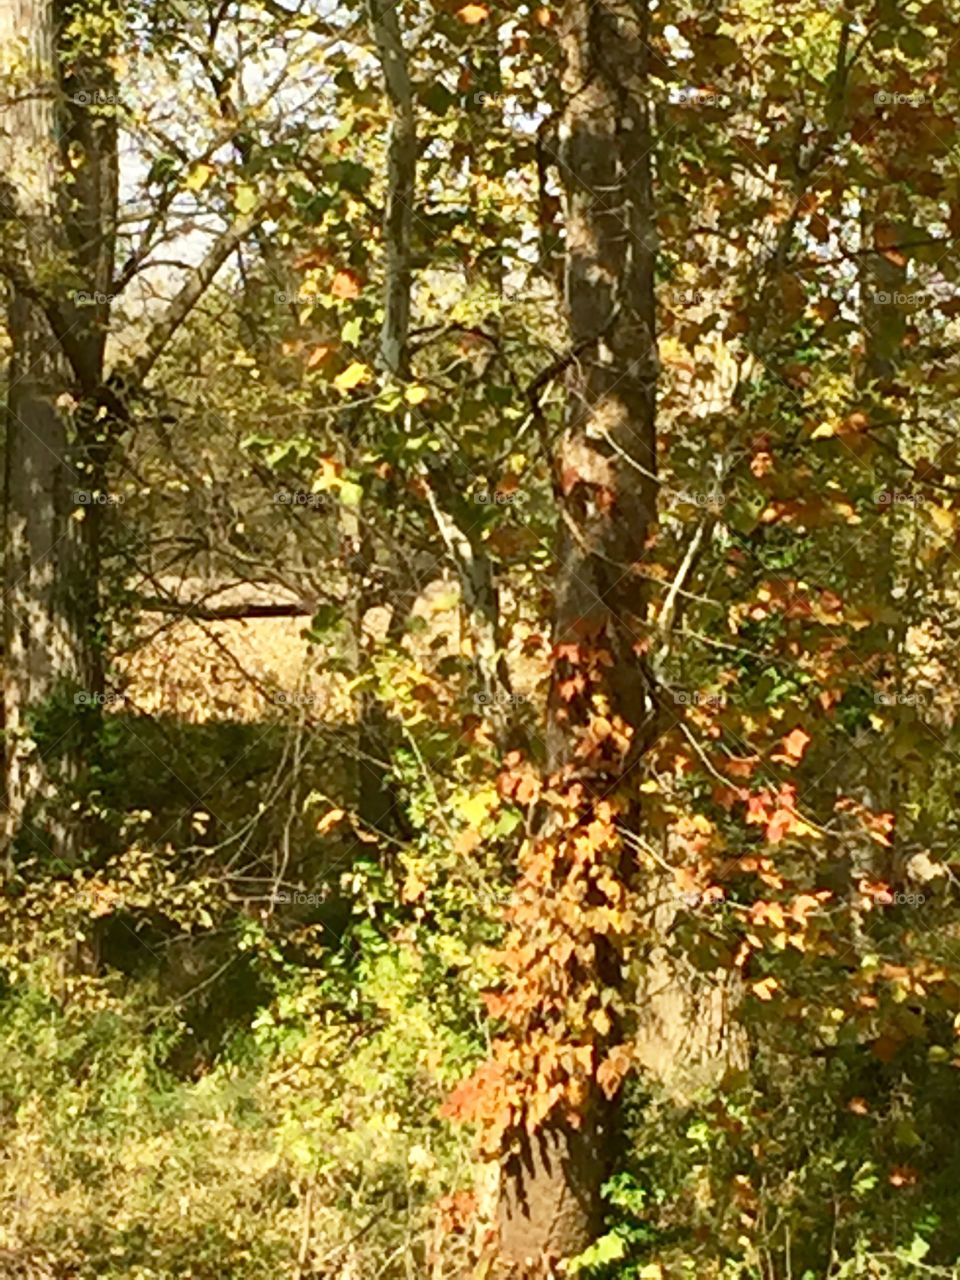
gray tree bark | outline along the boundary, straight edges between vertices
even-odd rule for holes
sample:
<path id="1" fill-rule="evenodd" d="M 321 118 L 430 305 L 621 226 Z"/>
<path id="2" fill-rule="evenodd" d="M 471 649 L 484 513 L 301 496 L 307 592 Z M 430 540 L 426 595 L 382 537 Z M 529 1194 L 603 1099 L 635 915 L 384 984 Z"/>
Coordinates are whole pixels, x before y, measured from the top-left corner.
<path id="1" fill-rule="evenodd" d="M 79 0 L 0 0 L 0 275 L 7 281 L 8 325 L 12 350 L 8 380 L 5 450 L 4 633 L 5 801 L 3 840 L 8 868 L 18 847 L 31 841 L 69 866 L 77 856 L 81 833 L 69 807 L 87 755 L 96 739 L 102 672 L 99 588 L 103 502 L 107 462 L 129 417 L 124 388 L 141 385 L 228 258 L 259 225 L 257 210 L 242 217 L 220 235 L 149 330 L 138 357 L 121 370 L 105 370 L 105 349 L 115 285 L 115 237 L 118 191 L 117 112 L 119 93 L 112 66 L 114 28 Z M 56 732 L 39 750 L 33 732 L 40 716 L 56 707 Z"/>
<path id="2" fill-rule="evenodd" d="M 75 17 L 75 8 L 41 0 L 9 0 L 0 7 L 0 49 L 3 61 L 3 99 L 0 108 L 0 149 L 4 171 L 2 246 L 8 285 L 8 324 L 12 349 L 6 407 L 4 600 L 6 772 L 5 840 L 8 863 L 25 836 L 69 865 L 76 858 L 77 829 L 57 792 L 75 781 L 100 675 L 95 631 L 100 506 L 90 499 L 102 485 L 101 452 L 84 390 L 99 384 L 108 316 L 116 200 L 116 131 L 113 116 L 93 105 L 114 102 L 116 90 L 104 50 L 88 47 L 65 67 L 58 42 Z M 36 719 L 55 702 L 63 705 L 58 743 L 35 743 Z"/>

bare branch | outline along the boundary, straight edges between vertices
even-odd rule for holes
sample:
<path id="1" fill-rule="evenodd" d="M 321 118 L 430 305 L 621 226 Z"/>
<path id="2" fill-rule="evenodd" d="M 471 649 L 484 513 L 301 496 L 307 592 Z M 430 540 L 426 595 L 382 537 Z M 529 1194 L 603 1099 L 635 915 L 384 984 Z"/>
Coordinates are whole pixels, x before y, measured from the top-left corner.
<path id="1" fill-rule="evenodd" d="M 188 317 L 231 254 L 243 243 L 262 219 L 262 213 L 255 212 L 239 219 L 219 237 L 156 322 L 146 340 L 143 352 L 124 369 L 118 371 L 119 376 L 135 385 L 142 384 L 176 332 Z"/>

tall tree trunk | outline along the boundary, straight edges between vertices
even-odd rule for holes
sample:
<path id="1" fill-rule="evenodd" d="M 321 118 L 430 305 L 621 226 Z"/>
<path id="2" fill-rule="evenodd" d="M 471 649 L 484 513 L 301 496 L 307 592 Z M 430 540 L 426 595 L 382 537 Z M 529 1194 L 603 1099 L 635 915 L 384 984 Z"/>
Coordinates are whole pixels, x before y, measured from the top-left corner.
<path id="1" fill-rule="evenodd" d="M 97 737 L 102 649 L 99 584 L 104 487 L 108 458 L 129 415 L 125 389 L 141 385 L 228 258 L 260 225 L 262 204 L 226 228 L 153 323 L 136 358 L 106 377 L 104 362 L 114 284 L 114 257 L 118 192 L 117 93 L 113 55 L 119 14 L 108 4 L 92 12 L 84 0 L 5 0 L 0 6 L 0 160 L 0 274 L 7 279 L 12 353 L 7 402 L 5 451 L 4 682 L 6 812 L 4 833 L 7 864 L 29 836 L 69 865 L 77 857 L 81 834 L 71 816 L 72 789 Z M 38 749 L 32 733 L 39 718 L 48 721 Z"/>
<path id="2" fill-rule="evenodd" d="M 411 308 L 411 239 L 416 183 L 417 142 L 414 94 L 396 8 L 385 0 L 367 0 L 367 15 L 382 72 L 391 114 L 386 154 L 387 182 L 383 235 L 386 258 L 383 289 L 383 313 L 378 356 L 378 365 L 395 378 L 406 379 L 410 370 L 408 346 Z M 356 699 L 357 726 L 358 816 L 365 825 L 389 834 L 402 827 L 397 809 L 397 795 L 389 777 L 390 723 L 382 703 L 376 694 L 363 689 Z M 352 565 L 359 583 L 350 615 L 358 664 L 368 662 L 370 642 L 364 633 L 364 619 L 371 609 L 385 603 L 384 583 L 378 570 L 376 546 L 361 512 L 345 515 L 344 534 L 352 551 Z M 405 620 L 395 608 L 391 624 L 392 639 L 398 639 L 398 629 Z"/>
<path id="3" fill-rule="evenodd" d="M 895 202 L 886 191 L 864 186 L 859 193 L 861 253 L 858 272 L 861 355 L 857 376 L 859 395 L 872 425 L 872 438 L 894 454 L 903 445 L 901 401 L 908 391 L 896 385 L 907 331 L 904 295 L 908 289 L 906 261 L 900 254 L 883 252 L 883 246 L 909 238 L 901 228 Z M 910 595 L 902 590 L 897 596 L 894 589 L 909 582 L 913 557 L 899 555 L 897 532 L 902 513 L 893 501 L 896 485 L 887 493 L 877 479 L 877 518 L 857 539 L 855 554 L 872 567 L 869 576 L 859 585 L 864 605 L 879 612 L 879 619 L 857 639 L 867 660 L 879 652 L 881 667 L 874 672 L 891 682 L 897 694 L 901 692 L 902 664 L 909 621 Z M 835 873 L 843 873 L 855 937 L 859 939 L 864 914 L 859 883 L 865 879 L 893 882 L 894 848 L 867 840 L 841 859 Z M 874 812 L 898 812 L 899 771 L 884 768 L 878 758 L 860 795 Z M 895 722 L 890 731 L 895 735 L 905 712 L 902 703 L 884 707 L 884 716 Z M 881 452 L 865 462 L 887 462 L 886 454 Z"/>
<path id="4" fill-rule="evenodd" d="M 641 568 L 656 516 L 656 436 L 655 247 L 650 108 L 646 95 L 646 15 L 627 3 L 568 0 L 562 20 L 566 109 L 559 128 L 566 228 L 565 295 L 573 353 L 567 381 L 567 424 L 555 466 L 560 523 L 554 633 L 555 661 L 549 704 L 547 738 L 552 784 L 580 797 L 576 831 L 589 840 L 594 824 L 608 828 L 608 805 L 647 747 L 656 711 L 645 663 L 645 595 Z M 584 1084 L 577 1117 L 562 1114 L 521 1133 L 505 1163 L 500 1218 L 502 1255 L 518 1269 L 548 1267 L 553 1259 L 577 1254 L 592 1240 L 601 1219 L 601 1190 L 613 1156 L 614 1105 L 592 1077 Z M 578 863 L 578 842 L 564 833 L 548 887 L 538 886 L 543 902 L 539 929 L 564 894 L 580 899 L 584 910 L 599 903 L 596 883 Z M 596 994 L 622 988 L 619 947 L 599 933 L 580 941 L 582 985 Z M 563 1034 L 565 1039 L 587 1038 L 594 1065 L 624 1035 L 614 1005 L 594 1007 L 589 1020 L 595 1033 Z M 633 878 L 629 851 L 622 842 L 612 858 L 609 894 L 619 901 Z M 621 826 L 636 829 L 640 817 L 624 786 L 616 812 Z M 559 817 L 546 811 L 540 841 L 557 842 Z M 536 1031 L 547 1030 L 550 1016 L 535 1011 Z M 532 868 L 521 876 L 520 896 L 533 882 Z"/>
<path id="5" fill-rule="evenodd" d="M 77 831 L 61 793 L 75 779 L 100 685 L 96 630 L 101 468 L 95 433 L 104 429 L 83 394 L 101 382 L 116 198 L 116 130 L 105 104 L 114 102 L 115 88 L 104 48 L 90 49 L 64 66 L 61 41 L 75 10 L 46 0 L 9 0 L 0 10 L 0 31 L 5 87 L 0 116 L 0 149 L 4 158 L 3 261 L 9 284 L 8 324 L 12 348 L 6 411 L 5 490 L 4 710 L 6 734 L 6 857 L 10 863 L 16 845 L 32 841 L 69 864 L 77 857 Z M 64 281 L 77 288 L 73 300 L 64 296 Z"/>

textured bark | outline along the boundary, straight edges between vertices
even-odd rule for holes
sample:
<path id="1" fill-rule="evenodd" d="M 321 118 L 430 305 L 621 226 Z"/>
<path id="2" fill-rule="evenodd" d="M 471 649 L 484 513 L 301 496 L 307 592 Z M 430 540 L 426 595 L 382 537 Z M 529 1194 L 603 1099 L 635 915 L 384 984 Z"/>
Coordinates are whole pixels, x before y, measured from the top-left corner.
<path id="1" fill-rule="evenodd" d="M 561 518 L 554 631 L 556 645 L 598 645 L 611 657 L 604 688 L 610 718 L 618 716 L 634 730 L 629 756 L 618 765 L 622 777 L 643 754 L 656 714 L 644 653 L 646 597 L 641 567 L 656 514 L 656 354 L 654 281 L 655 251 L 650 109 L 646 96 L 646 16 L 636 6 L 601 0 L 568 0 L 560 25 L 563 32 L 565 109 L 559 131 L 566 239 L 564 291 L 572 349 L 577 352 L 567 376 L 567 424 L 556 461 L 556 484 Z M 548 1274 L 552 1260 L 581 1252 L 593 1239 L 602 1216 L 601 1190 L 613 1157 L 616 1110 L 596 1089 L 579 1130 L 560 1123 L 536 1131 L 522 1157 L 508 1160 L 503 1170 L 499 1241 L 504 1258 L 519 1274 Z M 563 698 L 559 683 L 574 673 L 561 658 L 555 666 L 546 731 L 551 771 L 570 763 L 580 733 L 596 713 L 587 697 Z M 592 779 L 598 794 L 615 787 L 620 779 L 609 775 Z M 607 986 L 620 982 L 616 959 L 608 958 Z"/>
<path id="2" fill-rule="evenodd" d="M 383 316 L 378 364 L 386 371 L 399 379 L 408 377 L 411 300 L 411 234 L 416 184 L 417 141 L 414 96 L 396 7 L 385 0 L 368 0 L 367 13 L 392 114 L 387 139 L 387 188 L 383 232 L 386 259 L 383 290 Z M 381 701 L 365 691 L 357 697 L 358 815 L 364 824 L 392 835 L 398 832 L 400 816 L 395 789 L 389 777 L 391 726 Z M 345 518 L 353 533 L 346 530 L 359 585 L 351 615 L 358 666 L 363 663 L 367 642 L 362 629 L 367 612 L 385 602 L 385 587 L 376 562 L 376 549 L 362 518 L 351 513 Z M 393 631 L 406 619 L 396 608 L 391 619 Z"/>
<path id="3" fill-rule="evenodd" d="M 408 341 L 411 306 L 411 241 L 416 185 L 417 139 L 413 90 L 402 40 L 396 6 L 388 0 L 368 0 L 368 12 L 392 114 L 387 149 L 387 197 L 383 232 L 387 258 L 386 264 L 380 358 L 382 367 L 399 376 L 405 376 L 408 368 Z"/>
<path id="4" fill-rule="evenodd" d="M 698 971 L 689 960 L 666 945 L 679 911 L 673 876 L 657 875 L 649 891 L 650 913 L 644 917 L 644 929 L 651 940 L 636 993 L 635 1041 L 636 1061 L 648 1079 L 656 1083 L 663 1095 L 681 1104 L 689 1103 L 698 1091 L 718 1084 L 728 1070 L 744 1070 L 749 1064 L 749 1039 L 736 1014 L 742 998 L 742 977 L 737 969 L 726 968 L 707 974 Z"/>
<path id="5" fill-rule="evenodd" d="M 582 1252 L 598 1234 L 602 1223 L 602 1204 L 598 1192 L 608 1174 L 614 1137 L 615 1108 L 596 1105 L 578 1130 L 564 1124 L 548 1124 L 523 1141 L 520 1153 L 509 1156 L 502 1171 L 499 1211 L 501 1252 L 516 1275 L 536 1277 L 552 1274 L 552 1262 Z"/>
<path id="6" fill-rule="evenodd" d="M 114 91 L 102 59 L 75 60 L 67 77 L 60 66 L 57 39 L 71 12 L 47 0 L 14 0 L 0 8 L 0 36 L 6 92 L 0 114 L 0 142 L 4 163 L 3 257 L 17 263 L 10 286 L 8 320 L 12 349 L 6 416 L 5 481 L 5 608 L 6 845 L 8 862 L 26 834 L 66 863 L 75 859 L 77 832 L 68 818 L 69 805 L 55 803 L 56 790 L 76 777 L 83 745 L 77 714 L 55 749 L 59 766 L 34 749 L 30 735 L 32 719 L 57 697 L 70 709 L 76 694 L 99 692 L 99 670 L 94 633 L 97 605 L 99 506 L 77 504 L 74 494 L 99 489 L 103 462 L 91 426 L 84 441 L 76 424 L 87 416 L 81 389 L 98 384 L 102 367 L 116 202 L 116 135 L 112 122 L 89 111 L 90 93 Z M 54 298 L 53 290 L 68 269 L 87 299 Z M 70 168 L 68 152 L 84 161 Z"/>

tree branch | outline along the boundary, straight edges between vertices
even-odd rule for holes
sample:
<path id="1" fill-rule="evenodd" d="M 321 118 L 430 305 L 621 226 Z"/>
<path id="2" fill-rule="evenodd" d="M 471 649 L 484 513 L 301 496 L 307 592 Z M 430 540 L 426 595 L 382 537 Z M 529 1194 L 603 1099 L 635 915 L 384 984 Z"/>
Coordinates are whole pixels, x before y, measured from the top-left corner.
<path id="1" fill-rule="evenodd" d="M 160 597 L 141 597 L 137 603 L 144 612 L 169 614 L 192 620 L 205 621 L 243 620 L 261 618 L 278 618 L 311 617 L 317 612 L 316 602 L 307 601 L 241 604 L 236 605 L 210 606 L 197 602 L 171 600 Z"/>
<path id="2" fill-rule="evenodd" d="M 208 252 L 153 326 L 146 340 L 143 352 L 114 376 L 137 386 L 143 383 L 177 331 L 190 314 L 213 281 L 225 261 L 246 239 L 261 220 L 263 214 L 255 212 L 240 218 L 217 239 Z"/>

